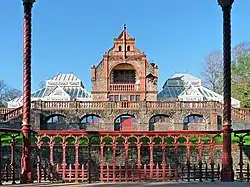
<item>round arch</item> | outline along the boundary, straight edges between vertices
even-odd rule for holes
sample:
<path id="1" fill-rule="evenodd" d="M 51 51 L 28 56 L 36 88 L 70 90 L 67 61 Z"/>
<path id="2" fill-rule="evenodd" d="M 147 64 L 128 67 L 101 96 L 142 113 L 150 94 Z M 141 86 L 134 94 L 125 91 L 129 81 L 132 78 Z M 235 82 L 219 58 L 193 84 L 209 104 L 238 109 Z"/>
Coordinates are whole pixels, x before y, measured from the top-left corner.
<path id="1" fill-rule="evenodd" d="M 116 64 L 115 64 L 110 67 L 109 75 L 111 75 L 112 70 L 117 69 L 115 68 L 119 69 L 123 67 L 123 65 L 130 66 L 130 69 L 134 69 L 136 72 L 137 74 L 139 70 L 133 63 L 129 62 L 123 63 L 125 62 L 121 62 Z"/>
<path id="2" fill-rule="evenodd" d="M 206 123 L 206 121 L 204 117 L 202 116 L 204 115 L 198 114 L 191 114 L 187 116 L 186 116 L 183 121 L 183 130 L 190 130 L 188 129 L 192 126 L 189 125 L 199 124 L 201 125 Z"/>
<path id="3" fill-rule="evenodd" d="M 171 120 L 169 116 L 165 114 L 155 114 L 157 115 L 153 115 L 149 120 L 149 131 L 154 131 L 156 126 L 159 126 L 166 125 L 172 122 L 171 121 Z"/>
<path id="4" fill-rule="evenodd" d="M 134 84 L 138 78 L 138 72 L 136 67 L 132 64 L 128 62 L 129 63 L 122 63 L 124 62 L 117 64 L 113 65 L 110 69 L 109 76 L 110 82 L 111 84 L 120 83 L 132 83 Z"/>
<path id="5" fill-rule="evenodd" d="M 45 129 L 48 130 L 52 130 L 67 129 L 68 125 L 67 121 L 65 116 L 61 114 L 54 114 L 52 115 L 51 115 L 45 118 Z"/>
<path id="6" fill-rule="evenodd" d="M 94 126 L 94 129 L 99 128 L 99 125 L 104 124 L 104 122 L 102 118 L 103 117 L 98 116 L 100 115 L 94 114 L 86 114 L 88 115 L 84 115 L 80 120 L 80 126 L 79 128 L 84 130 L 88 130 L 89 129 L 94 130 L 92 129 Z"/>
<path id="7" fill-rule="evenodd" d="M 137 121 L 134 115 L 128 114 L 122 114 L 115 118 L 114 123 L 114 130 L 117 131 L 124 131 L 133 130 L 133 126 L 138 123 L 137 122 Z"/>

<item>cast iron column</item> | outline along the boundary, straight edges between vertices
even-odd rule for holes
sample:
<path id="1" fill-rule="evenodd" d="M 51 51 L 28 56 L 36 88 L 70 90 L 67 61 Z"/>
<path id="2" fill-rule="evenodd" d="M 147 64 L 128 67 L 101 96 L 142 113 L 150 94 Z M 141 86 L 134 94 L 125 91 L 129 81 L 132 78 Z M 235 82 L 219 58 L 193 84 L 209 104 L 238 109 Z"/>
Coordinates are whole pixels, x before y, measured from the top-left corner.
<path id="1" fill-rule="evenodd" d="M 219 5 L 222 7 L 223 15 L 223 96 L 224 100 L 223 117 L 223 147 L 222 162 L 221 181 L 234 181 L 234 177 L 233 164 L 231 152 L 231 134 L 232 130 L 231 125 L 231 10 L 234 0 L 218 0 Z"/>
<path id="2" fill-rule="evenodd" d="M 31 97 L 31 18 L 32 6 L 35 1 L 36 0 L 23 0 L 24 12 L 24 30 L 23 53 L 23 95 L 22 118 L 22 129 L 23 139 L 22 148 L 21 171 L 21 183 L 25 184 L 26 183 L 32 183 L 33 181 L 32 177 L 31 162 L 31 131 L 30 119 Z"/>

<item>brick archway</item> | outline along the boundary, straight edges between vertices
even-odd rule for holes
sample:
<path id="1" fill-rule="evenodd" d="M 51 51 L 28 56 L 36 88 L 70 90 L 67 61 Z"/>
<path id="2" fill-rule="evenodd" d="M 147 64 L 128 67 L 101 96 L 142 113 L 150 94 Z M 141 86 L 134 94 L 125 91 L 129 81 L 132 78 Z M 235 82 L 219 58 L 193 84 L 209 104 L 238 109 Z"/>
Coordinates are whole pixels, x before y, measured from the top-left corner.
<path id="1" fill-rule="evenodd" d="M 152 116 L 149 120 L 149 125 L 148 129 L 149 131 L 160 130 L 166 130 L 166 129 L 168 130 L 172 128 L 173 126 L 171 120 L 172 122 L 172 120 L 169 115 L 163 114 L 156 114 Z M 171 127 L 166 127 L 166 126 L 170 126 Z"/>
<path id="2" fill-rule="evenodd" d="M 45 128 L 47 130 L 55 130 L 64 129 L 64 130 L 68 129 L 68 125 L 67 120 L 65 115 L 59 114 L 55 113 L 57 114 L 48 115 L 50 116 L 45 117 L 44 123 L 44 127 L 42 128 Z"/>
<path id="3" fill-rule="evenodd" d="M 114 130 L 117 131 L 129 131 L 133 130 L 133 126 L 138 123 L 137 122 L 137 121 L 134 115 L 128 114 L 122 114 L 115 118 L 114 123 Z"/>
<path id="4" fill-rule="evenodd" d="M 126 69 L 126 68 L 122 66 L 128 66 L 126 67 L 130 66 L 130 68 L 135 70 L 137 76 L 138 74 L 139 76 L 139 70 L 137 66 L 136 66 L 132 63 L 128 61 L 129 62 L 123 63 L 125 62 L 116 63 L 110 67 L 109 72 L 109 77 L 111 77 L 111 74 L 114 69 L 120 66 L 120 68 Z"/>
<path id="5" fill-rule="evenodd" d="M 80 123 L 79 128 L 85 130 L 96 130 L 100 129 L 100 126 L 103 125 L 104 125 L 104 121 L 101 116 L 100 116 L 96 114 L 87 114 L 85 115 L 80 119 Z"/>
<path id="6" fill-rule="evenodd" d="M 188 115 L 184 118 L 183 123 L 183 130 L 206 130 L 207 126 L 206 124 L 206 120 L 203 115 L 199 114 L 191 114 L 189 115 Z"/>

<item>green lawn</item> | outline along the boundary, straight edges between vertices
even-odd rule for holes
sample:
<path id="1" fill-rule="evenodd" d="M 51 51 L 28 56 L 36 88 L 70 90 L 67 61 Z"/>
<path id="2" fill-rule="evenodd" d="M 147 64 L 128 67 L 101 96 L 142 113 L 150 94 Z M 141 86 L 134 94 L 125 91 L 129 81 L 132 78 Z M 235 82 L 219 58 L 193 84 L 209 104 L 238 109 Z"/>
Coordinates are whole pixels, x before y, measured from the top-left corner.
<path id="1" fill-rule="evenodd" d="M 4 135 L 1 139 L 4 145 L 8 144 L 11 139 L 9 136 Z M 100 141 L 98 137 L 92 137 L 91 140 L 91 144 L 99 144 L 99 140 Z M 244 145 L 250 145 L 250 136 L 246 136 L 245 138 L 244 136 L 244 141 L 245 141 Z M 238 137 L 235 137 L 233 133 L 232 135 L 232 144 L 238 144 Z M 20 135 L 16 137 L 16 144 L 21 144 L 22 140 L 22 135 Z M 223 137 L 216 137 L 215 140 L 216 143 L 222 143 L 223 141 Z M 171 138 L 165 138 L 165 142 L 169 143 L 167 144 L 171 144 L 173 143 L 173 139 Z M 185 143 L 185 139 L 183 138 L 181 138 L 177 141 L 181 144 L 179 145 L 183 145 Z M 106 144 L 111 144 L 112 140 L 111 138 L 106 138 L 105 141 Z M 72 138 L 70 138 L 66 141 L 70 144 L 74 144 L 74 139 Z M 80 144 L 87 144 L 87 140 L 83 138 L 84 139 L 80 139 Z M 209 143 L 210 139 L 208 138 L 203 138 L 202 141 L 204 143 Z M 190 141 L 194 144 L 198 143 L 198 139 L 196 138 L 194 138 Z M 62 141 L 60 138 L 55 138 L 55 142 L 58 143 Z M 160 139 L 157 139 L 157 138 L 153 141 L 157 144 L 160 143 Z M 148 142 L 147 138 L 142 138 L 141 141 L 146 143 L 147 142 Z M 121 138 L 118 138 L 117 141 L 121 143 L 125 141 Z M 35 143 L 36 139 L 36 138 L 32 136 L 32 143 Z M 131 143 L 135 142 L 135 139 L 131 138 L 130 141 Z M 45 140 L 43 141 L 49 141 L 47 140 L 49 139 Z M 243 135 L 245 134 L 241 134 L 239 135 Z"/>

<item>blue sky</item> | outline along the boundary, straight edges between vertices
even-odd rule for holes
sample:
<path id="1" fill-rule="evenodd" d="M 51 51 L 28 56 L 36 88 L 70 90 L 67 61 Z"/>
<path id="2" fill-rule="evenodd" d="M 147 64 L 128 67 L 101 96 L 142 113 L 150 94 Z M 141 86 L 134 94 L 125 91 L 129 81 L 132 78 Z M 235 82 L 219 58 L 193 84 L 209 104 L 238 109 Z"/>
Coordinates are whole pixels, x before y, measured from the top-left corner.
<path id="1" fill-rule="evenodd" d="M 222 14 L 221 9 L 217 4 L 217 0 L 126 0 L 122 1 L 112 0 L 93 0 L 89 1 L 81 0 L 37 0 L 33 8 L 33 19 L 32 64 L 32 89 L 33 91 L 39 87 L 40 81 L 45 80 L 61 72 L 66 73 L 73 72 L 82 80 L 88 90 L 91 90 L 91 65 L 99 63 L 105 51 L 112 47 L 114 38 L 118 36 L 122 29 L 123 24 L 127 23 L 127 29 L 130 35 L 136 38 L 137 47 L 146 53 L 148 59 L 155 62 L 159 67 L 159 88 L 163 85 L 166 79 L 175 73 L 186 72 L 199 77 L 203 67 L 203 59 L 212 51 L 218 49 L 222 49 Z M 1 2 L 0 11 L 0 21 L 1 25 L 0 34 L 0 61 L 1 65 L 0 80 L 4 80 L 8 85 L 15 88 L 22 89 L 22 65 L 23 19 L 23 9 L 21 0 L 10 0 Z M 250 26 L 247 21 L 250 16 L 250 0 L 241 0 L 235 2 L 232 10 L 232 44 L 234 45 L 243 41 L 250 41 Z"/>

